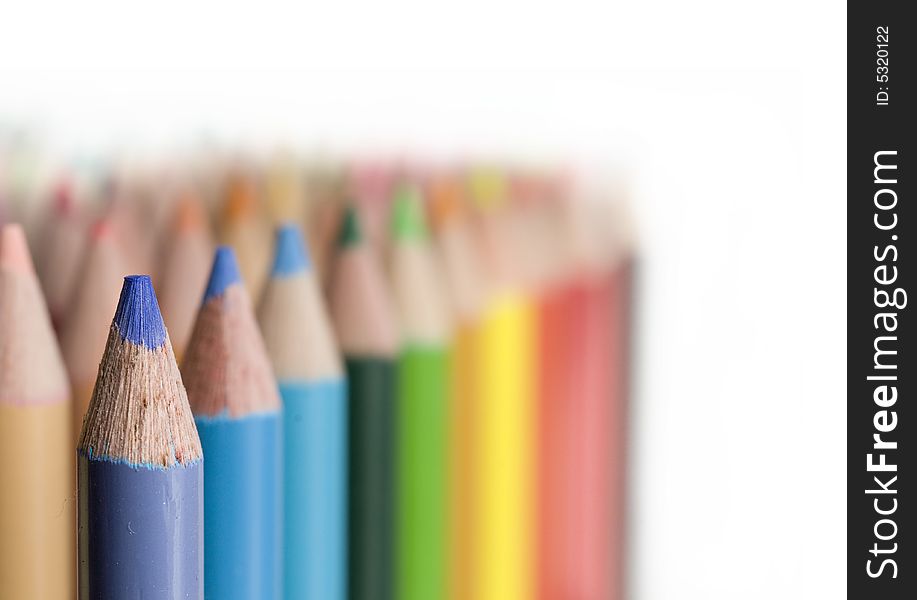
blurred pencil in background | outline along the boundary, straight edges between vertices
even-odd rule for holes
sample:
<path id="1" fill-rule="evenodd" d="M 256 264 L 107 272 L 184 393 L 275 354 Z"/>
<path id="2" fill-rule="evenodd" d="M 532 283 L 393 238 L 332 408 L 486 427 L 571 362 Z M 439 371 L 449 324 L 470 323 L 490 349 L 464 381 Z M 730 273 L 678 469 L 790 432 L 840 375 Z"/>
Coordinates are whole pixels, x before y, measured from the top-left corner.
<path id="1" fill-rule="evenodd" d="M 389 239 L 388 230 L 394 193 L 396 189 L 397 177 L 395 165 L 383 159 L 377 159 L 356 161 L 350 167 L 348 174 L 348 188 L 347 192 L 359 214 L 364 236 L 367 242 L 380 257 L 385 255 Z"/>
<path id="2" fill-rule="evenodd" d="M 336 345 L 318 281 L 299 230 L 295 224 L 286 223 L 277 230 L 273 268 L 259 307 L 260 322 L 268 352 L 276 374 L 283 403 L 284 472 L 283 477 L 284 519 L 284 597 L 290 599 L 313 599 L 344 600 L 347 588 L 347 388 Z"/>
<path id="3" fill-rule="evenodd" d="M 395 193 L 391 219 L 390 274 L 394 299 L 401 330 L 402 346 L 398 364 L 396 473 L 397 527 L 397 568 L 396 597 L 405 600 L 437 600 L 446 597 L 447 543 L 447 487 L 448 472 L 447 403 L 449 392 L 449 344 L 451 329 L 441 281 L 439 264 L 432 252 L 418 186 L 405 183 Z"/>
<path id="4" fill-rule="evenodd" d="M 205 596 L 209 598 L 259 600 L 280 599 L 282 565 L 281 550 L 282 470 L 280 401 L 275 382 L 247 292 L 243 287 L 232 249 L 224 246 L 217 249 L 206 290 L 193 330 L 182 372 L 204 453 L 208 458 L 204 473 L 205 499 L 204 527 L 205 571 Z"/>
<path id="5" fill-rule="evenodd" d="M 281 150 L 271 157 L 266 168 L 265 179 L 266 211 L 270 221 L 275 226 L 289 222 L 303 223 L 305 216 L 305 187 L 302 167 L 293 153 L 287 150 Z"/>
<path id="6" fill-rule="evenodd" d="M 189 341 L 199 305 L 200 298 L 203 294 L 213 256 L 213 244 L 205 212 L 198 197 L 189 191 L 183 193 L 176 206 L 171 219 L 169 232 L 162 244 L 159 275 L 160 303 L 164 321 L 168 329 L 176 358 L 181 364 L 185 349 Z"/>
<path id="7" fill-rule="evenodd" d="M 344 209 L 344 177 L 338 166 L 320 163 L 308 168 L 306 186 L 307 203 L 305 209 L 305 229 L 312 259 L 318 278 L 324 290 L 330 278 L 330 263 L 334 257 Z"/>
<path id="8" fill-rule="evenodd" d="M 477 589 L 475 563 L 475 529 L 480 511 L 475 477 L 479 450 L 477 420 L 481 381 L 478 356 L 480 321 L 485 293 L 466 195 L 457 175 L 452 172 L 435 176 L 428 186 L 429 200 L 438 254 L 441 260 L 451 316 L 455 328 L 452 351 L 448 419 L 448 535 L 448 577 L 449 597 L 453 600 L 471 598 Z"/>
<path id="9" fill-rule="evenodd" d="M 98 378 L 78 446 L 79 531 L 79 598 L 203 598 L 203 562 L 203 460 L 201 446 L 188 402 L 149 276 L 134 275 L 126 277 L 111 327 Z"/>
<path id="10" fill-rule="evenodd" d="M 108 336 L 108 327 L 117 306 L 118 293 L 126 270 L 110 224 L 107 219 L 101 219 L 91 229 L 86 254 L 71 304 L 71 313 L 65 322 L 60 335 L 61 346 L 73 394 L 73 418 L 75 435 L 74 440 L 78 440 L 93 391 L 100 363 Z"/>
<path id="11" fill-rule="evenodd" d="M 239 170 L 232 173 L 227 179 L 220 223 L 220 243 L 231 246 L 235 250 L 243 280 L 252 299 L 259 299 L 270 268 L 270 236 L 264 220 L 256 183 L 249 173 Z"/>
<path id="12" fill-rule="evenodd" d="M 531 598 L 534 592 L 534 483 L 535 370 L 538 340 L 533 299 L 518 277 L 524 265 L 514 261 L 518 256 L 511 229 L 511 211 L 502 174 L 487 168 L 471 173 L 469 181 L 472 198 L 481 214 L 480 243 L 483 251 L 489 294 L 480 332 L 477 363 L 481 385 L 475 426 L 479 442 L 473 487 L 478 496 L 475 532 L 475 597 L 484 600 L 521 600 Z"/>
<path id="13" fill-rule="evenodd" d="M 349 411 L 348 442 L 348 468 L 349 488 L 348 507 L 349 597 L 353 600 L 387 600 L 394 597 L 395 540 L 393 523 L 395 518 L 396 368 L 399 340 L 391 298 L 375 255 L 363 235 L 355 208 L 350 206 L 345 214 L 338 242 L 338 252 L 333 267 L 329 301 L 332 320 L 345 361 L 348 384 Z"/>
<path id="14" fill-rule="evenodd" d="M 68 310 L 70 297 L 76 283 L 85 242 L 85 226 L 74 196 L 75 192 L 71 182 L 65 178 L 56 184 L 40 238 L 41 249 L 38 273 L 55 330 L 59 331 Z"/>
<path id="15" fill-rule="evenodd" d="M 0 533 L 0 597 L 42 600 L 71 598 L 74 587 L 75 550 L 73 461 L 69 393 L 64 368 L 21 227 L 15 223 L 0 227 Z"/>

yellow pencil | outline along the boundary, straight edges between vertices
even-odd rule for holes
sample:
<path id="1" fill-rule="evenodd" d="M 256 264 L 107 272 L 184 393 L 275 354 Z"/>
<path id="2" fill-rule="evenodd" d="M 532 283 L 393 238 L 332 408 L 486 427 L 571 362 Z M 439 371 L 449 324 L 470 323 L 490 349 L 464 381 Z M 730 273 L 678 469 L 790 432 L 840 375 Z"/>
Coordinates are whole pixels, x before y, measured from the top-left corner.
<path id="1" fill-rule="evenodd" d="M 519 265 L 514 254 L 512 239 L 502 183 L 497 175 L 478 174 L 471 180 L 473 197 L 483 211 L 481 243 L 489 273 L 490 297 L 483 314 L 477 338 L 477 369 L 481 383 L 475 418 L 478 441 L 475 493 L 477 498 L 475 570 L 476 600 L 528 600 L 533 597 L 534 489 L 535 364 L 537 353 L 537 334 L 534 302 L 518 279 Z"/>

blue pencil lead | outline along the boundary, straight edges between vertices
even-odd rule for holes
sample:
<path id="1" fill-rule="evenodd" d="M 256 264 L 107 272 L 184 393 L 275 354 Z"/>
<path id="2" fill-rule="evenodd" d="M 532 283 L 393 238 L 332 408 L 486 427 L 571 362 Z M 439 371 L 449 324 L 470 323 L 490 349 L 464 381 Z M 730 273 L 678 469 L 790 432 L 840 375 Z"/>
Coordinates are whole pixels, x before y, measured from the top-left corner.
<path id="1" fill-rule="evenodd" d="M 235 254 L 231 247 L 227 246 L 219 246 L 216 251 L 210 276 L 203 301 L 206 302 L 216 296 L 222 295 L 226 289 L 231 285 L 241 283 L 241 277 Z"/>
<path id="2" fill-rule="evenodd" d="M 149 275 L 132 275 L 125 277 L 119 301 L 114 318 L 114 323 L 117 327 L 122 339 L 153 349 L 161 347 L 166 342 L 166 331 L 152 283 Z"/>
<path id="3" fill-rule="evenodd" d="M 272 275 L 276 277 L 288 277 L 311 267 L 311 262 L 301 234 L 297 226 L 289 223 L 280 226 L 277 230 L 275 256 Z"/>

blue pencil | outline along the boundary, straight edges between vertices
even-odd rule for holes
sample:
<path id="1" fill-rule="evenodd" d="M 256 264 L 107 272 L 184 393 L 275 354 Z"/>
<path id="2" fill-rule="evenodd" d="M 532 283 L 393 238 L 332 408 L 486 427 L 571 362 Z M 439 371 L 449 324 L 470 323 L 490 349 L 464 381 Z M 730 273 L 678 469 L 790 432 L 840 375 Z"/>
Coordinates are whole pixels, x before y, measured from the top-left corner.
<path id="1" fill-rule="evenodd" d="M 232 248 L 224 246 L 217 250 L 202 305 L 198 313 L 182 367 L 189 398 L 207 461 L 205 476 L 205 598 L 216 600 L 279 600 L 281 591 L 281 424 L 279 395 L 247 292 L 242 283 Z"/>
<path id="2" fill-rule="evenodd" d="M 79 599 L 84 600 L 118 600 L 137 597 L 146 600 L 202 599 L 203 595 L 203 461 L 201 447 L 186 395 L 149 277 L 144 275 L 126 276 L 78 446 L 79 530 Z"/>
<path id="3" fill-rule="evenodd" d="M 317 281 L 299 230 L 294 225 L 284 225 L 278 230 L 273 270 L 259 306 L 259 318 L 266 345 L 278 380 L 283 404 L 284 474 L 284 598 L 291 600 L 344 600 L 346 596 L 346 475 L 347 455 L 346 433 L 347 413 L 346 386 L 333 336 Z"/>

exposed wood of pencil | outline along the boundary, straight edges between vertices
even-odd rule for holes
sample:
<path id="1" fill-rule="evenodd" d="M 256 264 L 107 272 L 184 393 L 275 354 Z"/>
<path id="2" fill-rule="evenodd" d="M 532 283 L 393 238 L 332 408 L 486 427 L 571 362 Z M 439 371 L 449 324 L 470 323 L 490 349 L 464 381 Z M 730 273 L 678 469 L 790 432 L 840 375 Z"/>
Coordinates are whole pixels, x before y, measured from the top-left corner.
<path id="1" fill-rule="evenodd" d="M 263 218 L 258 193 L 254 181 L 241 174 L 235 174 L 228 180 L 220 227 L 220 242 L 232 246 L 236 252 L 243 280 L 252 298 L 259 298 L 269 272 L 271 244 L 270 233 Z"/>
<path id="2" fill-rule="evenodd" d="M 291 380 L 310 381 L 340 377 L 342 369 L 333 330 L 315 272 L 311 268 L 289 277 L 272 277 L 266 285 L 259 307 L 259 319 L 262 331 L 276 375 L 279 380 Z"/>
<path id="3" fill-rule="evenodd" d="M 62 183 L 55 192 L 53 203 L 47 215 L 41 242 L 43 246 L 39 263 L 38 273 L 55 329 L 59 329 L 67 316 L 69 299 L 77 282 L 78 270 L 85 244 L 85 227 L 73 198 L 73 193 L 68 183 Z"/>
<path id="4" fill-rule="evenodd" d="M 206 283 L 214 248 L 203 208 L 195 196 L 188 194 L 181 199 L 173 216 L 171 229 L 164 244 L 158 297 L 164 321 L 168 329 L 176 357 L 181 362 L 194 326 L 195 317 Z"/>
<path id="5" fill-rule="evenodd" d="M 194 414 L 213 416 L 223 414 L 235 418 L 254 413 L 279 410 L 280 401 L 275 380 L 247 293 L 239 282 L 227 287 L 223 293 L 204 302 L 198 314 L 182 368 L 184 382 Z"/>
<path id="6" fill-rule="evenodd" d="M 137 465 L 168 467 L 193 463 L 203 456 L 184 386 L 168 340 L 161 347 L 150 349 L 123 339 L 116 325 L 112 323 L 92 398 L 89 405 L 78 447 L 81 452 L 92 457 Z M 144 353 L 159 355 L 151 360 Z"/>
<path id="7" fill-rule="evenodd" d="M 61 333 L 61 347 L 73 394 L 74 447 L 80 436 L 84 416 L 89 404 L 107 338 L 108 328 L 116 307 L 122 278 L 125 273 L 125 268 L 110 227 L 106 221 L 101 221 L 94 226 L 77 287 L 71 305 L 71 318 L 67 320 Z"/>

